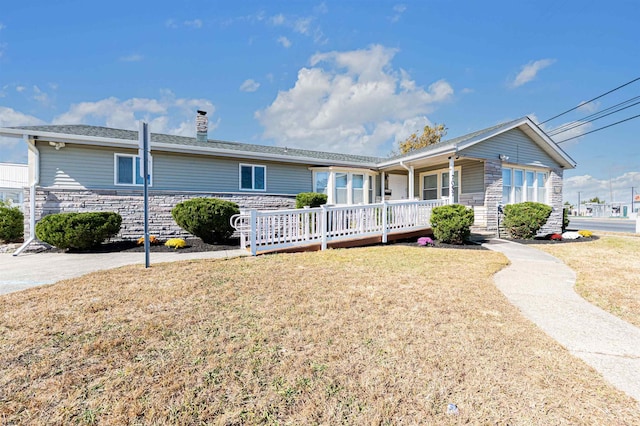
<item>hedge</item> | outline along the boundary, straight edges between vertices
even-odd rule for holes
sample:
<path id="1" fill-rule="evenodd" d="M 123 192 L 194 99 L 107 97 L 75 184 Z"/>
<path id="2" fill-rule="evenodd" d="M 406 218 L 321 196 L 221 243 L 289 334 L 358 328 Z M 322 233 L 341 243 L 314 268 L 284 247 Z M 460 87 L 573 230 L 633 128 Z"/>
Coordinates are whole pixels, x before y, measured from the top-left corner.
<path id="1" fill-rule="evenodd" d="M 88 212 L 86 213 L 67 213 L 51 214 L 44 217 L 36 224 L 35 230 L 37 238 L 44 242 L 61 249 L 74 249 L 83 250 L 98 246 L 106 240 L 116 235 L 120 230 L 122 218 L 117 212 Z"/>
<path id="2" fill-rule="evenodd" d="M 5 206 L 0 203 L 0 241 L 5 242 L 12 242 L 17 241 L 23 238 L 24 228 L 24 216 L 18 207 L 13 207 Z"/>
<path id="3" fill-rule="evenodd" d="M 529 239 L 533 238 L 546 222 L 553 208 L 545 204 L 534 202 L 524 202 L 522 203 L 506 205 L 504 208 L 504 216 L 503 225 L 511 238 L 522 239 Z"/>
<path id="4" fill-rule="evenodd" d="M 464 206 L 457 204 L 434 207 L 431 214 L 431 224 L 434 235 L 436 239 L 445 243 L 461 244 L 469 238 L 470 234 L 470 228 L 474 222 L 474 214 L 473 210 Z"/>
<path id="5" fill-rule="evenodd" d="M 172 216 L 178 225 L 187 232 L 197 237 L 201 238 L 203 242 L 210 244 L 223 242 L 234 234 L 234 228 L 230 225 L 230 220 L 232 216 L 240 212 L 237 204 L 232 202 L 213 198 L 193 198 L 193 199 L 178 203 L 171 211 Z"/>

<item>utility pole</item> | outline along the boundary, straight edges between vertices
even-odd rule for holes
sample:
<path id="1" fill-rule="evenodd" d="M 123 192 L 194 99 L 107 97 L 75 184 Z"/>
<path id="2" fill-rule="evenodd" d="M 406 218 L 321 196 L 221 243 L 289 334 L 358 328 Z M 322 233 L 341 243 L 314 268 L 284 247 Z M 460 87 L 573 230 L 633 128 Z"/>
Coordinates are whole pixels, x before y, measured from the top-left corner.
<path id="1" fill-rule="evenodd" d="M 150 147 L 150 132 L 148 122 L 141 121 L 139 124 L 139 147 L 138 154 L 142 163 L 143 188 L 144 208 L 144 237 L 145 259 L 145 268 L 150 268 L 150 247 L 149 222 L 148 188 L 150 179 L 150 169 L 149 165 Z"/>
<path id="2" fill-rule="evenodd" d="M 578 191 L 578 211 L 577 215 L 580 216 L 581 207 L 580 202 L 580 197 L 581 191 Z"/>
<path id="3" fill-rule="evenodd" d="M 635 212 L 634 211 L 634 200 L 635 202 L 634 195 L 634 191 L 635 187 L 632 186 L 631 191 L 631 213 Z"/>

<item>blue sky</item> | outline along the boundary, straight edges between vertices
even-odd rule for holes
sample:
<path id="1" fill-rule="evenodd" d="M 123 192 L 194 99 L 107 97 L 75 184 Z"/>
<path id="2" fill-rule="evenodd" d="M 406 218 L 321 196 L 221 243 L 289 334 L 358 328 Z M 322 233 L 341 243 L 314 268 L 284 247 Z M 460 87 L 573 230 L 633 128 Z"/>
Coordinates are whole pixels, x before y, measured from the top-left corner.
<path id="1" fill-rule="evenodd" d="M 446 123 L 450 138 L 525 115 L 541 121 L 640 76 L 637 23 L 640 19 L 640 9 L 634 0 L 608 2 L 562 1 L 284 1 L 126 1 L 94 2 L 65 0 L 21 2 L 10 0 L 0 9 L 0 127 L 48 123 L 102 125 L 136 129 L 136 119 L 149 120 L 152 131 L 193 135 L 196 108 L 209 111 L 209 138 L 333 151 L 386 155 L 398 141 L 429 123 Z M 583 199 L 598 196 L 609 201 L 629 201 L 633 185 L 640 191 L 640 118 L 560 145 L 578 162 L 578 169 L 566 172 L 565 199 L 575 203 L 580 190 Z M 640 81 L 544 125 L 547 131 L 640 94 Z M 580 134 L 640 113 L 639 105 L 557 136 L 557 140 Z M 26 162 L 26 148 L 19 140 L 0 139 L 0 162 Z"/>

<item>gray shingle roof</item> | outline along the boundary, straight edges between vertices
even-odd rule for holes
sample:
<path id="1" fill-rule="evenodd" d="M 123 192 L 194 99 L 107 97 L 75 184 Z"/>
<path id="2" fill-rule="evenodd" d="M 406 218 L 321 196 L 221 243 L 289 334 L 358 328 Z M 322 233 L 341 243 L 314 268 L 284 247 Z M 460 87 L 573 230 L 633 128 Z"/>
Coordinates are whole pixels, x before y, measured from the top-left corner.
<path id="1" fill-rule="evenodd" d="M 208 142 L 199 142 L 195 137 L 187 137 L 172 135 L 151 133 L 152 142 L 217 149 L 231 150 L 250 153 L 263 153 L 287 156 L 294 158 L 301 157 L 323 160 L 349 162 L 367 164 L 374 164 L 379 162 L 383 159 L 379 157 L 346 154 L 281 147 L 214 140 L 208 140 Z M 138 141 L 138 132 L 136 131 L 86 125 L 37 125 L 39 126 L 10 127 L 14 129 L 26 130 L 83 136 L 96 137 L 134 141 Z"/>

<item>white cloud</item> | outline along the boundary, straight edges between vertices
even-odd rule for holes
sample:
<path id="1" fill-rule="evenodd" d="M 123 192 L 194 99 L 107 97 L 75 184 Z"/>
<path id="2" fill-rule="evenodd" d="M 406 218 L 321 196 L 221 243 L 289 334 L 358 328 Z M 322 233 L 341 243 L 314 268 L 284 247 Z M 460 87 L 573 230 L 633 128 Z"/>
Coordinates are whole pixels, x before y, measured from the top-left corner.
<path id="1" fill-rule="evenodd" d="M 292 43 L 291 42 L 287 37 L 283 36 L 282 36 L 277 39 L 277 40 L 283 47 L 287 48 L 291 47 Z"/>
<path id="2" fill-rule="evenodd" d="M 578 192 L 580 192 L 581 201 L 583 201 L 597 197 L 608 202 L 614 202 L 631 203 L 631 187 L 635 187 L 635 190 L 640 193 L 640 172 L 631 171 L 610 179 L 598 179 L 590 175 L 572 176 L 564 179 L 563 196 L 564 200 L 569 202 L 574 205 L 577 205 Z"/>
<path id="3" fill-rule="evenodd" d="M 323 2 L 313 8 L 314 13 L 317 14 L 324 14 L 328 13 L 328 8 L 325 2 Z"/>
<path id="4" fill-rule="evenodd" d="M 36 100 L 36 101 L 45 106 L 49 106 L 51 104 L 51 100 L 48 94 L 40 89 L 37 85 L 34 85 L 32 89 L 33 90 L 33 94 L 32 99 Z"/>
<path id="5" fill-rule="evenodd" d="M 252 79 L 246 79 L 241 85 L 239 89 L 244 92 L 255 92 L 260 87 L 260 83 L 258 83 Z"/>
<path id="6" fill-rule="evenodd" d="M 387 145 L 387 153 L 391 150 L 390 144 L 421 128 L 428 122 L 425 115 L 432 111 L 437 103 L 451 99 L 454 90 L 446 80 L 435 81 L 426 90 L 414 81 L 402 70 L 396 71 L 391 66 L 391 61 L 397 51 L 378 45 L 373 45 L 367 49 L 343 52 L 332 52 L 317 54 L 310 59 L 311 68 L 300 68 L 295 86 L 287 91 L 281 91 L 271 105 L 255 114 L 264 127 L 264 137 L 274 140 L 278 145 L 375 155 Z"/>
<path id="7" fill-rule="evenodd" d="M 19 138 L 0 137 L 0 162 L 7 162 L 26 163 L 27 159 L 27 148 Z M 37 125 L 44 124 L 44 121 L 34 116 L 22 113 L 11 108 L 0 106 L 0 127 L 25 126 Z"/>
<path id="8" fill-rule="evenodd" d="M 588 103 L 584 101 L 580 103 L 578 107 L 578 111 L 580 111 L 588 113 L 593 113 L 597 111 L 599 108 L 600 104 L 601 103 L 596 101 L 588 102 Z"/>
<path id="9" fill-rule="evenodd" d="M 209 129 L 212 130 L 216 128 L 218 123 L 211 119 L 215 111 L 215 106 L 209 101 L 205 99 L 195 99 L 177 98 L 170 90 L 164 90 L 160 99 L 136 98 L 122 100 L 112 97 L 93 102 L 83 102 L 72 105 L 68 111 L 54 118 L 53 124 L 88 124 L 135 130 L 137 126 L 137 120 L 149 121 L 152 132 L 191 136 L 195 136 L 195 112 L 198 108 L 208 112 L 210 118 Z"/>
<path id="10" fill-rule="evenodd" d="M 0 43 L 0 58 L 2 58 L 7 48 L 8 44 L 6 43 Z"/>
<path id="11" fill-rule="evenodd" d="M 556 59 L 540 59 L 542 60 L 533 61 L 523 66 L 519 74 L 515 78 L 511 85 L 512 88 L 516 88 L 529 82 L 535 78 L 538 72 L 554 63 Z"/>
<path id="12" fill-rule="evenodd" d="M 390 19 L 392 23 L 395 23 L 399 21 L 402 15 L 406 10 L 407 9 L 406 5 L 402 4 L 398 4 L 393 7 L 393 10 L 395 13 Z"/>
<path id="13" fill-rule="evenodd" d="M 203 25 L 203 21 L 199 19 L 187 20 L 179 22 L 174 19 L 169 19 L 165 21 L 165 27 L 172 29 L 176 29 L 180 27 L 186 27 L 198 29 L 202 28 Z"/>
<path id="14" fill-rule="evenodd" d="M 120 57 L 119 60 L 119 61 L 126 62 L 139 62 L 143 60 L 143 56 L 139 54 L 135 53 L 132 54 Z"/>
<path id="15" fill-rule="evenodd" d="M 310 31 L 310 26 L 312 22 L 312 18 L 308 17 L 304 17 L 306 18 L 300 18 L 294 21 L 293 26 L 294 31 L 304 35 L 309 35 Z"/>
<path id="16" fill-rule="evenodd" d="M 286 20 L 283 14 L 279 14 L 270 18 L 269 21 L 275 26 L 279 26 L 284 24 Z"/>
<path id="17" fill-rule="evenodd" d="M 189 27 L 197 29 L 202 28 L 203 24 L 202 20 L 198 19 L 193 19 L 195 20 L 190 20 L 184 21 L 184 25 L 187 27 Z"/>
<path id="18" fill-rule="evenodd" d="M 1 31 L 7 27 L 2 23 L 0 21 L 0 31 Z"/>

